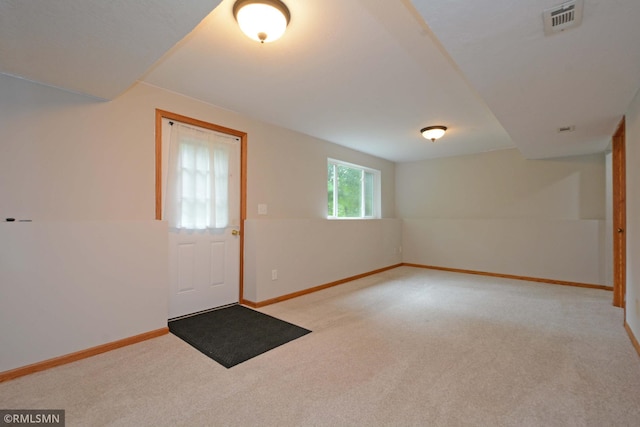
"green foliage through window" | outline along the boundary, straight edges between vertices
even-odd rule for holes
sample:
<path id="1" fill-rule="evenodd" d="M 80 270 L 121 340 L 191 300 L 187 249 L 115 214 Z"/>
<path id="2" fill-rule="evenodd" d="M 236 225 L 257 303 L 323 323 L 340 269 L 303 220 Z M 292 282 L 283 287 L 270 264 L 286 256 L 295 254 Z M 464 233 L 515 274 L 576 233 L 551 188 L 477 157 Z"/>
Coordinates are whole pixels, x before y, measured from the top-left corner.
<path id="1" fill-rule="evenodd" d="M 328 217 L 343 218 L 371 218 L 377 216 L 376 203 L 378 191 L 377 187 L 379 172 L 374 170 L 329 159 L 328 165 Z"/>

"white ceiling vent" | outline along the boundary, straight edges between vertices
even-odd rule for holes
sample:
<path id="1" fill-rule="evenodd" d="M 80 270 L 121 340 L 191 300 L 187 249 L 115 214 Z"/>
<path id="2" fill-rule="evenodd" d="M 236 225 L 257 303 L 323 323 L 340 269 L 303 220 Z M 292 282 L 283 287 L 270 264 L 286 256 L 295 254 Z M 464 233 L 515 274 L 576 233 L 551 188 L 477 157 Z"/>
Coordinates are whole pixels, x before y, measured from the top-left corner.
<path id="1" fill-rule="evenodd" d="M 543 14 L 544 26 L 544 31 L 547 36 L 555 33 L 561 32 L 567 29 L 579 26 L 582 22 L 583 10 L 583 0 L 573 0 L 552 8 L 544 10 Z"/>

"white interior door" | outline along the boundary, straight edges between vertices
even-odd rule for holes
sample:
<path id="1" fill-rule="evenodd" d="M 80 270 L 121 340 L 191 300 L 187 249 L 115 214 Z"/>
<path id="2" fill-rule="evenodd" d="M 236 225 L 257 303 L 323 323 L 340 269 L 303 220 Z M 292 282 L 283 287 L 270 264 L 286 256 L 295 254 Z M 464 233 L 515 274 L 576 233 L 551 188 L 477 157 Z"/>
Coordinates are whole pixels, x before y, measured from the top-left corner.
<path id="1" fill-rule="evenodd" d="M 226 200 L 231 206 L 230 211 L 238 214 L 230 214 L 228 220 L 223 221 L 224 226 L 213 225 L 198 229 L 184 224 L 174 227 L 170 220 L 169 233 L 169 319 L 237 302 L 239 301 L 240 245 L 240 221 L 239 217 L 240 207 L 240 139 L 234 136 L 215 133 L 217 137 L 230 147 L 227 151 L 228 161 L 227 169 L 223 170 L 223 175 L 228 175 L 228 192 L 225 196 Z M 163 158 L 163 194 L 171 198 L 172 192 L 170 186 L 171 174 L 166 172 L 171 167 L 172 155 L 169 145 L 176 143 L 169 138 L 174 122 L 164 118 L 162 124 Z M 218 162 L 212 160 L 210 173 L 215 175 Z M 171 215 L 166 213 L 166 200 L 163 209 L 163 219 Z"/>
<path id="2" fill-rule="evenodd" d="M 236 229 L 230 227 L 225 229 L 201 230 L 175 230 L 169 232 L 169 257 L 170 291 L 169 318 L 176 317 L 237 302 L 239 297 L 239 236 L 231 234 Z"/>

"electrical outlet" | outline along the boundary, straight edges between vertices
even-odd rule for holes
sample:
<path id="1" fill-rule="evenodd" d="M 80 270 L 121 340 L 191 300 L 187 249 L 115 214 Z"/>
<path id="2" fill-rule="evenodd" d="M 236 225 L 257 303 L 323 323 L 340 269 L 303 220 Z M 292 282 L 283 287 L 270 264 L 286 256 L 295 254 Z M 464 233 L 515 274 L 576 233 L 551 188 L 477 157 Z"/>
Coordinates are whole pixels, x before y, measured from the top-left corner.
<path id="1" fill-rule="evenodd" d="M 402 246 L 399 246 L 398 251 L 400 253 L 402 253 L 403 249 L 402 250 Z"/>
<path id="2" fill-rule="evenodd" d="M 273 280 L 277 280 L 278 278 L 278 273 L 277 269 L 273 269 L 271 273 L 271 279 Z"/>

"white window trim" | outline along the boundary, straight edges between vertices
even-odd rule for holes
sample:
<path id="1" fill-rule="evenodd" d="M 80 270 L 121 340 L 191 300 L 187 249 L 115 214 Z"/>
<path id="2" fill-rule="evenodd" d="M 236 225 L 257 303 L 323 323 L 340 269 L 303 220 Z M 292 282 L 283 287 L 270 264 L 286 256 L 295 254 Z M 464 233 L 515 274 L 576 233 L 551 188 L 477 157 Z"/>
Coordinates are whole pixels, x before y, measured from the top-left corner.
<path id="1" fill-rule="evenodd" d="M 332 213 L 327 212 L 327 219 L 334 220 L 360 220 L 377 219 L 381 218 L 381 171 L 368 167 L 335 159 L 331 158 L 327 158 L 327 170 L 329 165 L 338 165 L 358 169 L 364 172 L 372 173 L 374 178 L 374 192 L 372 204 L 373 213 L 371 216 L 351 217 L 343 217 L 333 216 Z M 334 210 L 337 205 L 337 188 L 334 184 L 333 202 Z M 363 190 L 361 204 L 364 213 L 365 195 Z M 326 200 L 328 197 L 328 192 L 327 195 Z"/>

